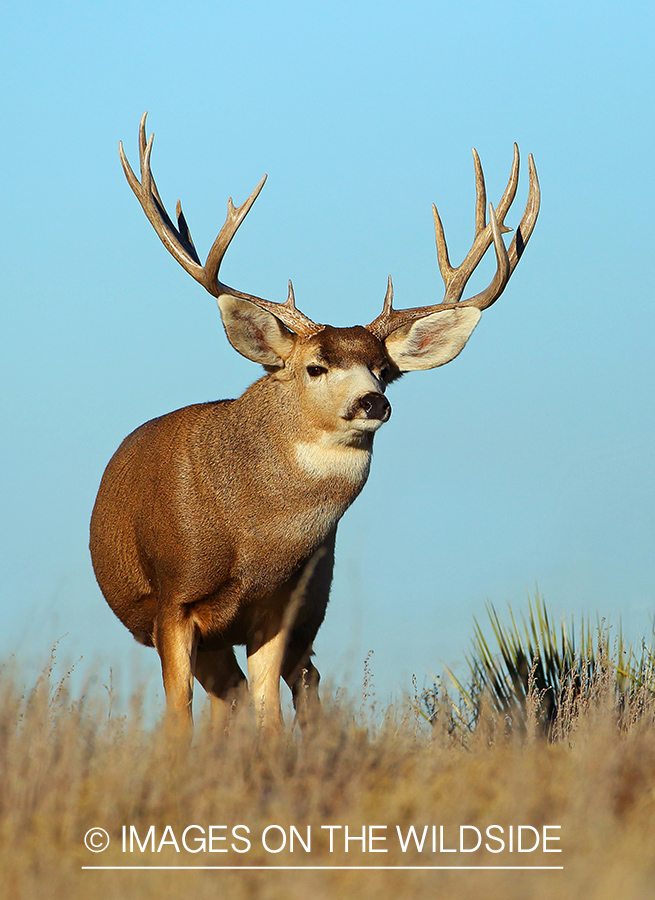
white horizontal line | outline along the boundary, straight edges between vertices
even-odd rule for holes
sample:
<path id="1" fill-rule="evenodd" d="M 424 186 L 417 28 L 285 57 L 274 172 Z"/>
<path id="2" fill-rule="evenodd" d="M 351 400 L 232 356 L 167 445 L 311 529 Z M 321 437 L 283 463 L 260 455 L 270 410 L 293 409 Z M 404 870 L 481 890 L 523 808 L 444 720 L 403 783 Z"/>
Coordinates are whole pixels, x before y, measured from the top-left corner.
<path id="1" fill-rule="evenodd" d="M 280 870 L 294 871 L 309 870 L 338 870 L 342 871 L 381 870 L 385 871 L 406 870 L 530 870 L 563 870 L 564 866 L 417 866 L 280 866 L 269 865 L 265 866 L 81 866 L 82 870 L 182 870 L 186 871 L 193 870 L 248 871 L 255 870 L 259 871 Z"/>

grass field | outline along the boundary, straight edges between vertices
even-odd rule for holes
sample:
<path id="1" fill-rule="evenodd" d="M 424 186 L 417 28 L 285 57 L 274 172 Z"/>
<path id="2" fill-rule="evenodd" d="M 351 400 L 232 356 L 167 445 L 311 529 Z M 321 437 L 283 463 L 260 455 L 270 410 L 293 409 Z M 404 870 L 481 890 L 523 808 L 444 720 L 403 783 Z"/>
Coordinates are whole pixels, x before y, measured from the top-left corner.
<path id="1" fill-rule="evenodd" d="M 320 722 L 302 738 L 294 728 L 279 738 L 258 735 L 248 710 L 236 717 L 229 737 L 212 735 L 206 722 L 198 721 L 192 747 L 168 745 L 135 694 L 124 717 L 112 714 L 105 690 L 73 702 L 64 681 L 54 685 L 47 672 L 28 693 L 18 690 L 20 679 L 5 667 L 0 678 L 0 764 L 1 768 L 0 853 L 2 896 L 40 900 L 89 898 L 323 898 L 369 896 L 380 898 L 490 897 L 653 898 L 655 888 L 655 703 L 642 697 L 634 716 L 623 707 L 621 728 L 617 727 L 616 697 L 607 685 L 569 710 L 566 730 L 555 743 L 544 739 L 537 728 L 511 731 L 502 715 L 490 709 L 479 717 L 475 729 L 463 738 L 445 709 L 431 727 L 410 701 L 398 708 L 372 711 L 367 704 L 326 696 Z M 83 866 L 237 866 L 239 870 L 88 870 Z M 112 841 L 104 852 L 90 852 L 83 843 L 86 832 L 101 826 Z M 397 870 L 287 870 L 280 866 L 387 866 Z M 497 871 L 437 869 L 400 870 L 399 866 L 494 866 Z M 501 865 L 563 867 L 536 870 L 500 869 Z M 410 826 L 424 846 L 418 851 Z"/>

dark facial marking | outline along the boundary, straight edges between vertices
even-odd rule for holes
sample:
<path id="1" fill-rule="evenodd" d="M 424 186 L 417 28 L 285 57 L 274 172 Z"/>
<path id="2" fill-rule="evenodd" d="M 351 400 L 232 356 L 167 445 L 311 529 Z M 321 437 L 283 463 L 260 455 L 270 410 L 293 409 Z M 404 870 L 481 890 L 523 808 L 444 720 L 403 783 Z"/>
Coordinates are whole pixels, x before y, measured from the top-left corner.
<path id="1" fill-rule="evenodd" d="M 346 368 L 356 363 L 365 365 L 372 369 L 381 369 L 391 365 L 383 343 L 363 326 L 356 326 L 341 328 L 326 326 L 319 333 L 310 339 L 309 346 L 314 346 L 316 350 L 315 360 L 317 364 L 324 363 L 327 367 Z"/>

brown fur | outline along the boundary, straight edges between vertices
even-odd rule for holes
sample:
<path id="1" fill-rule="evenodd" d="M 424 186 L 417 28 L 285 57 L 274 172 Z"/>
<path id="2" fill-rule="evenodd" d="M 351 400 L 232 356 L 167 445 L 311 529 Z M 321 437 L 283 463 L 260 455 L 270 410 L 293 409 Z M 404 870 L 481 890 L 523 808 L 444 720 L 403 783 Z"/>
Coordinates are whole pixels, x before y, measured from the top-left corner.
<path id="1" fill-rule="evenodd" d="M 294 455 L 294 439 L 312 440 L 315 432 L 323 432 L 334 410 L 312 410 L 306 391 L 299 389 L 307 360 L 342 368 L 364 361 L 371 369 L 393 368 L 382 343 L 363 328 L 337 329 L 327 326 L 318 336 L 301 343 L 285 368 L 259 379 L 239 399 L 189 406 L 148 422 L 125 439 L 110 462 L 102 480 L 92 516 L 90 549 L 97 580 L 109 605 L 139 642 L 157 646 L 165 666 L 164 638 L 157 635 L 165 625 L 192 643 L 188 655 L 198 654 L 203 671 L 209 651 L 226 651 L 205 678 L 213 683 L 210 693 L 221 701 L 234 679 L 243 680 L 231 653 L 231 645 L 245 644 L 249 654 L 279 632 L 285 608 L 306 566 L 320 547 L 324 551 L 314 570 L 288 640 L 283 672 L 292 686 L 303 677 L 319 681 L 309 659 L 312 643 L 326 611 L 332 572 L 337 522 L 364 486 L 369 467 L 356 482 L 348 478 L 307 478 Z M 364 432 L 352 450 L 369 456 L 373 434 Z M 184 691 L 176 706 L 187 707 L 191 695 Z"/>

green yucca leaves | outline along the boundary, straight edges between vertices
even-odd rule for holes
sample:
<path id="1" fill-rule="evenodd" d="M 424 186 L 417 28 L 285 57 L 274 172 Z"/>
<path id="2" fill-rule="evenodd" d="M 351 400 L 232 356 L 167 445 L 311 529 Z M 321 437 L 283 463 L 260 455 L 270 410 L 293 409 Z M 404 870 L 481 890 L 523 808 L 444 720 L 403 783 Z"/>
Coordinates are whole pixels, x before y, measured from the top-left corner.
<path id="1" fill-rule="evenodd" d="M 471 651 L 466 658 L 469 670 L 468 678 L 461 682 L 446 668 L 460 698 L 455 701 L 438 685 L 423 694 L 422 711 L 430 721 L 435 721 L 448 707 L 449 730 L 472 732 L 479 723 L 487 706 L 503 717 L 506 729 L 522 731 L 536 727 L 552 739 L 565 736 L 583 705 L 587 706 L 602 696 L 615 704 L 619 717 L 628 715 L 634 718 L 655 693 L 655 654 L 653 643 L 642 642 L 640 652 L 626 646 L 620 629 L 614 645 L 610 646 L 610 630 L 601 619 L 594 628 L 583 615 L 577 630 L 573 619 L 568 627 L 563 620 L 559 627 L 553 625 L 544 602 L 537 591 L 533 600 L 528 596 L 528 611 L 517 620 L 509 607 L 509 624 L 503 624 L 493 604 L 487 606 L 493 641 L 488 641 L 480 623 L 475 619 Z"/>

